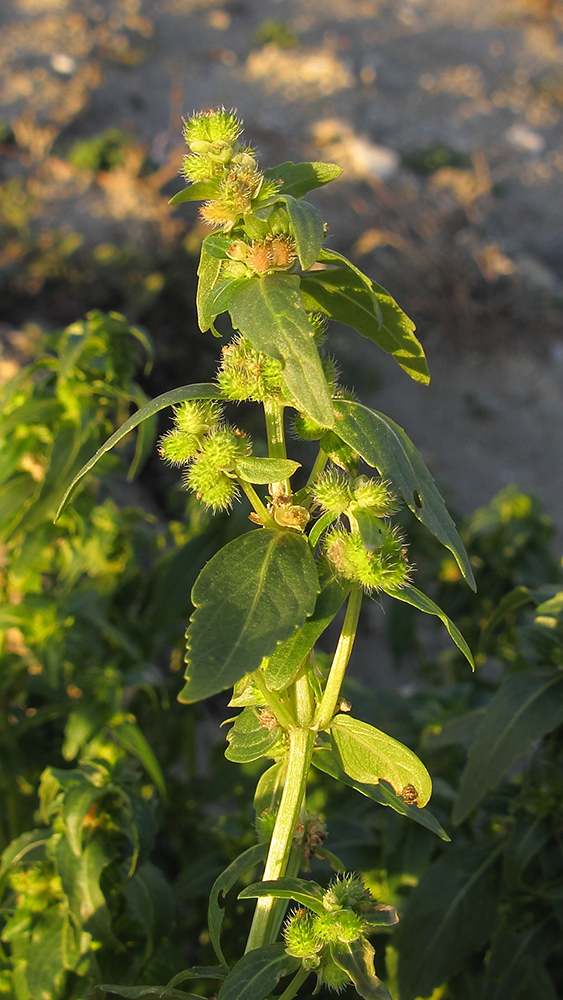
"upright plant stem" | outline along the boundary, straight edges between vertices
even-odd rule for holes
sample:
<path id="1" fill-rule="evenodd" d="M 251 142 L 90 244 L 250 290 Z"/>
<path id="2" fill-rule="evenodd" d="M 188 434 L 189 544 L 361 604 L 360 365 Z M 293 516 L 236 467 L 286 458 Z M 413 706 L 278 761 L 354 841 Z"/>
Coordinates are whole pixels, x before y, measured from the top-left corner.
<path id="1" fill-rule="evenodd" d="M 264 407 L 269 457 L 277 459 L 286 459 L 287 455 L 285 438 L 284 419 L 284 406 L 275 400 L 264 401 Z M 282 490 L 285 495 L 290 495 L 291 491 L 289 480 L 282 480 Z"/>
<path id="2" fill-rule="evenodd" d="M 363 590 L 360 584 L 355 584 L 351 590 L 344 622 L 321 702 L 313 723 L 314 730 L 321 731 L 327 727 L 335 712 L 341 687 L 352 650 L 356 634 L 363 594 Z"/>
<path id="3" fill-rule="evenodd" d="M 263 877 L 263 881 L 276 880 L 285 874 L 292 845 L 295 828 L 303 802 L 316 733 L 310 729 L 294 728 L 289 731 L 289 752 L 286 780 L 275 823 Z M 268 943 L 268 928 L 271 913 L 276 902 L 274 897 L 263 897 L 258 899 L 252 924 L 245 951 L 250 951 Z"/>

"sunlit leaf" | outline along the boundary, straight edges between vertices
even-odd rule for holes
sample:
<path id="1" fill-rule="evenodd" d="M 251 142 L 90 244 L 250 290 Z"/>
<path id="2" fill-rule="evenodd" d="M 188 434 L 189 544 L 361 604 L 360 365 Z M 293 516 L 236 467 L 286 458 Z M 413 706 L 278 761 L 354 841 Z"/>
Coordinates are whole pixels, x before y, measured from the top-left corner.
<path id="1" fill-rule="evenodd" d="M 195 609 L 186 635 L 188 645 L 186 683 L 179 697 L 184 703 L 199 700 L 231 686 L 246 674 L 258 668 L 263 657 L 271 655 L 278 643 L 288 638 L 314 610 L 319 585 L 315 562 L 305 537 L 294 532 L 260 529 L 243 535 L 229 543 L 208 562 L 194 585 L 192 599 Z"/>
<path id="2" fill-rule="evenodd" d="M 197 181 L 178 192 L 169 200 L 168 204 L 174 206 L 185 202 L 207 200 L 216 197 L 217 193 L 217 185 L 215 181 Z"/>
<path id="3" fill-rule="evenodd" d="M 269 755 L 282 735 L 279 726 L 270 729 L 262 725 L 257 712 L 251 708 L 245 708 L 227 734 L 228 747 L 224 756 L 229 760 L 240 763 L 247 763 Z"/>
<path id="4" fill-rule="evenodd" d="M 322 916 L 327 912 L 322 901 L 323 889 L 315 882 L 293 877 L 282 877 L 276 880 L 257 882 L 245 887 L 239 894 L 238 898 L 243 899 L 250 898 L 273 897 L 293 900 L 306 906 L 315 913 Z"/>
<path id="5" fill-rule="evenodd" d="M 471 588 L 476 589 L 473 574 L 467 554 L 454 524 L 423 460 L 402 428 L 389 418 L 358 403 L 338 399 L 334 401 L 336 416 L 336 433 L 346 441 L 368 464 L 377 469 L 382 476 L 390 480 L 394 488 L 415 515 L 454 556 L 464 577 Z"/>
<path id="6" fill-rule="evenodd" d="M 310 191 L 315 189 L 339 177 L 342 172 L 342 168 L 336 164 L 324 162 L 303 162 L 295 164 L 289 160 L 275 167 L 267 168 L 264 172 L 264 177 L 280 184 L 280 191 L 297 199 L 301 198 Z"/>
<path id="7" fill-rule="evenodd" d="M 237 459 L 236 470 L 237 474 L 244 480 L 254 484 L 264 484 L 282 481 L 289 478 L 301 467 L 300 463 L 291 460 L 255 457 Z"/>
<path id="8" fill-rule="evenodd" d="M 366 1000 L 392 1000 L 388 990 L 375 974 L 374 963 L 375 951 L 371 943 L 363 937 L 350 944 L 332 945 L 330 950 L 334 962 L 349 975 L 353 983 L 357 994 Z"/>
<path id="9" fill-rule="evenodd" d="M 414 788 L 417 802 L 423 808 L 431 798 L 432 784 L 429 773 L 415 753 L 407 747 L 381 731 L 346 714 L 336 714 L 330 724 L 331 736 L 343 770 L 352 778 L 363 783 L 373 784 L 381 780 L 389 782 L 397 795 L 405 795 L 407 789 Z"/>
<path id="10" fill-rule="evenodd" d="M 151 400 L 130 416 L 108 439 L 96 452 L 75 476 L 65 492 L 54 519 L 57 520 L 65 507 L 72 491 L 78 482 L 96 465 L 99 460 L 132 430 L 154 414 L 165 408 L 190 399 L 221 399 L 221 393 L 218 387 L 212 383 L 202 383 L 191 385 L 183 386 L 165 393 Z"/>
<path id="11" fill-rule="evenodd" d="M 247 280 L 235 289 L 229 305 L 229 310 L 234 327 L 250 340 L 255 348 L 282 362 L 282 375 L 290 396 L 297 406 L 323 427 L 332 427 L 334 423 L 333 409 L 326 380 L 314 339 L 314 332 L 309 322 L 299 291 L 299 278 L 295 275 L 275 273 Z"/>

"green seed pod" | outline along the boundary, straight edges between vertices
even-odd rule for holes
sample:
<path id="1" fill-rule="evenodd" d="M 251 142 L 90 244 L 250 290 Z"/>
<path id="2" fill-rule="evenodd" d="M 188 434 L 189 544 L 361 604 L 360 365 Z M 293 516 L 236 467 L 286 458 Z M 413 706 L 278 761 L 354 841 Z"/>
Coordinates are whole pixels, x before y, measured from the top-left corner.
<path id="1" fill-rule="evenodd" d="M 337 992 L 341 992 L 351 982 L 348 974 L 335 963 L 328 955 L 323 961 L 318 973 L 319 982 L 324 985 L 330 990 Z"/>
<path id="2" fill-rule="evenodd" d="M 322 916 L 316 917 L 313 923 L 314 934 L 324 943 L 350 943 L 356 940 L 361 936 L 364 924 L 362 917 L 348 908 L 336 911 L 328 912 Z"/>
<path id="3" fill-rule="evenodd" d="M 184 137 L 187 144 L 193 149 L 193 142 L 211 142 L 222 141 L 228 143 L 235 143 L 242 131 L 242 124 L 233 111 L 227 112 L 224 107 L 194 114 L 184 125 Z"/>
<path id="4" fill-rule="evenodd" d="M 339 910 L 345 907 L 355 908 L 366 902 L 372 902 L 372 896 L 361 879 L 353 874 L 346 874 L 335 879 L 328 887 L 323 896 L 323 904 L 328 911 Z"/>
<path id="5" fill-rule="evenodd" d="M 192 182 L 212 180 L 221 177 L 223 172 L 223 168 L 215 162 L 207 155 L 191 155 L 184 157 L 182 164 L 182 172 L 186 179 Z"/>
<path id="6" fill-rule="evenodd" d="M 352 499 L 350 480 L 344 473 L 334 469 L 330 469 L 321 476 L 314 486 L 313 495 L 315 502 L 325 511 L 340 515 L 344 513 L 350 506 Z"/>
<path id="7" fill-rule="evenodd" d="M 284 929 L 284 935 L 287 953 L 293 957 L 304 959 L 309 959 L 316 955 L 322 948 L 322 943 L 318 938 L 313 928 L 313 917 L 310 911 L 300 908 L 289 917 Z"/>
<path id="8" fill-rule="evenodd" d="M 251 450 L 250 440 L 241 432 L 237 432 L 227 424 L 213 430 L 204 440 L 201 458 L 213 469 L 224 472 L 231 472 L 236 464 L 237 459 L 248 455 Z"/>
<path id="9" fill-rule="evenodd" d="M 254 349 L 248 340 L 238 335 L 222 349 L 222 358 L 217 378 L 223 395 L 232 401 L 253 400 L 259 402 L 280 398 L 282 391 L 282 376 L 281 363 L 265 354 Z"/>
<path id="10" fill-rule="evenodd" d="M 353 503 L 351 509 L 362 508 L 370 510 L 376 517 L 386 517 L 396 512 L 399 506 L 395 496 L 390 489 L 390 484 L 380 479 L 370 479 L 364 476 L 358 476 L 352 485 L 353 497 Z"/>
<path id="11" fill-rule="evenodd" d="M 187 400 L 174 407 L 174 417 L 177 428 L 187 434 L 199 437 L 211 431 L 218 426 L 222 415 L 222 409 L 220 404 L 214 401 L 206 400 Z"/>
<path id="12" fill-rule="evenodd" d="M 270 809 L 266 809 L 261 815 L 256 817 L 256 829 L 258 841 L 261 843 L 270 842 L 273 831 L 277 814 L 276 810 Z"/>
<path id="13" fill-rule="evenodd" d="M 392 591 L 400 588 L 408 582 L 411 568 L 406 561 L 406 551 L 401 536 L 393 530 L 389 530 L 380 548 L 373 550 L 367 548 L 359 534 L 351 534 L 340 528 L 335 528 L 325 534 L 324 541 L 324 552 L 329 562 L 340 575 L 352 582 L 360 583 L 368 593 L 374 590 Z"/>
<path id="14" fill-rule="evenodd" d="M 325 436 L 327 429 L 318 424 L 306 414 L 298 412 L 293 416 L 292 429 L 295 437 L 304 440 L 319 440 Z"/>
<path id="15" fill-rule="evenodd" d="M 159 455 L 166 461 L 173 466 L 180 466 L 188 463 L 195 455 L 199 448 L 199 442 L 197 438 L 192 435 L 176 428 L 161 437 L 159 441 L 158 448 Z"/>
<path id="16" fill-rule="evenodd" d="M 225 474 L 208 463 L 203 455 L 194 461 L 190 467 L 184 480 L 184 485 L 190 490 L 196 493 L 197 498 L 214 511 L 230 509 L 234 500 L 240 495 L 238 489 L 234 481 Z"/>

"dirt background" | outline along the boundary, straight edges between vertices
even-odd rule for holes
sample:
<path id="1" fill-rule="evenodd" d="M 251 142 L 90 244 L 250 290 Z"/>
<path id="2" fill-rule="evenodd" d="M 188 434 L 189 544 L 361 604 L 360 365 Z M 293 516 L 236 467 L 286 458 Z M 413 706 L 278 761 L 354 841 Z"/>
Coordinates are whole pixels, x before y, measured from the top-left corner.
<path id="1" fill-rule="evenodd" d="M 346 374 L 365 400 L 400 423 L 418 446 L 455 511 L 468 513 L 510 482 L 540 497 L 563 537 L 563 196 L 563 3 L 546 0 L 159 0 L 4 0 L 0 14 L 0 97 L 17 145 L 3 145 L 4 213 L 28 196 L 42 209 L 30 210 L 30 229 L 47 242 L 46 253 L 73 240 L 97 260 L 107 247 L 182 245 L 190 269 L 202 233 L 194 207 L 167 208 L 167 198 L 182 186 L 178 173 L 182 155 L 181 118 L 196 109 L 220 105 L 237 108 L 264 166 L 283 160 L 332 159 L 345 167 L 343 179 L 312 195 L 329 224 L 331 245 L 352 255 L 368 274 L 388 287 L 417 323 L 428 357 L 433 381 L 428 389 L 414 383 L 392 363 L 351 331 L 334 333 L 334 353 L 344 355 Z M 94 136 L 109 127 L 124 129 L 133 137 L 120 165 L 110 170 L 80 171 L 69 162 L 68 151 L 77 140 Z M 11 245 L 0 251 L 32 298 L 36 291 L 26 259 Z M 10 373 L 18 330 L 4 322 L 4 373 Z M 155 296 L 157 316 L 159 277 L 144 276 L 143 294 Z M 73 248 L 57 250 L 62 267 L 73 261 Z M 71 307 L 60 298 L 62 320 Z"/>

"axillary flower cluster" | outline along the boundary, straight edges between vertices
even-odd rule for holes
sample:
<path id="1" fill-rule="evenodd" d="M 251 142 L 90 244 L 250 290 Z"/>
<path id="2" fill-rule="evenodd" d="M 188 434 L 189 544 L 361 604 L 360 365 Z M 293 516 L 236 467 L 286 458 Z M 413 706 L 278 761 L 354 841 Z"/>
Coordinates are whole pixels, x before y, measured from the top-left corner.
<path id="1" fill-rule="evenodd" d="M 346 957 L 354 945 L 373 950 L 366 938 L 375 925 L 395 924 L 398 920 L 395 908 L 377 905 L 361 879 L 351 873 L 336 879 L 323 893 L 319 912 L 315 913 L 302 906 L 289 915 L 284 930 L 286 950 L 289 955 L 302 961 L 303 968 L 316 973 L 319 988 L 323 985 L 338 992 L 350 984 L 350 972 Z"/>

